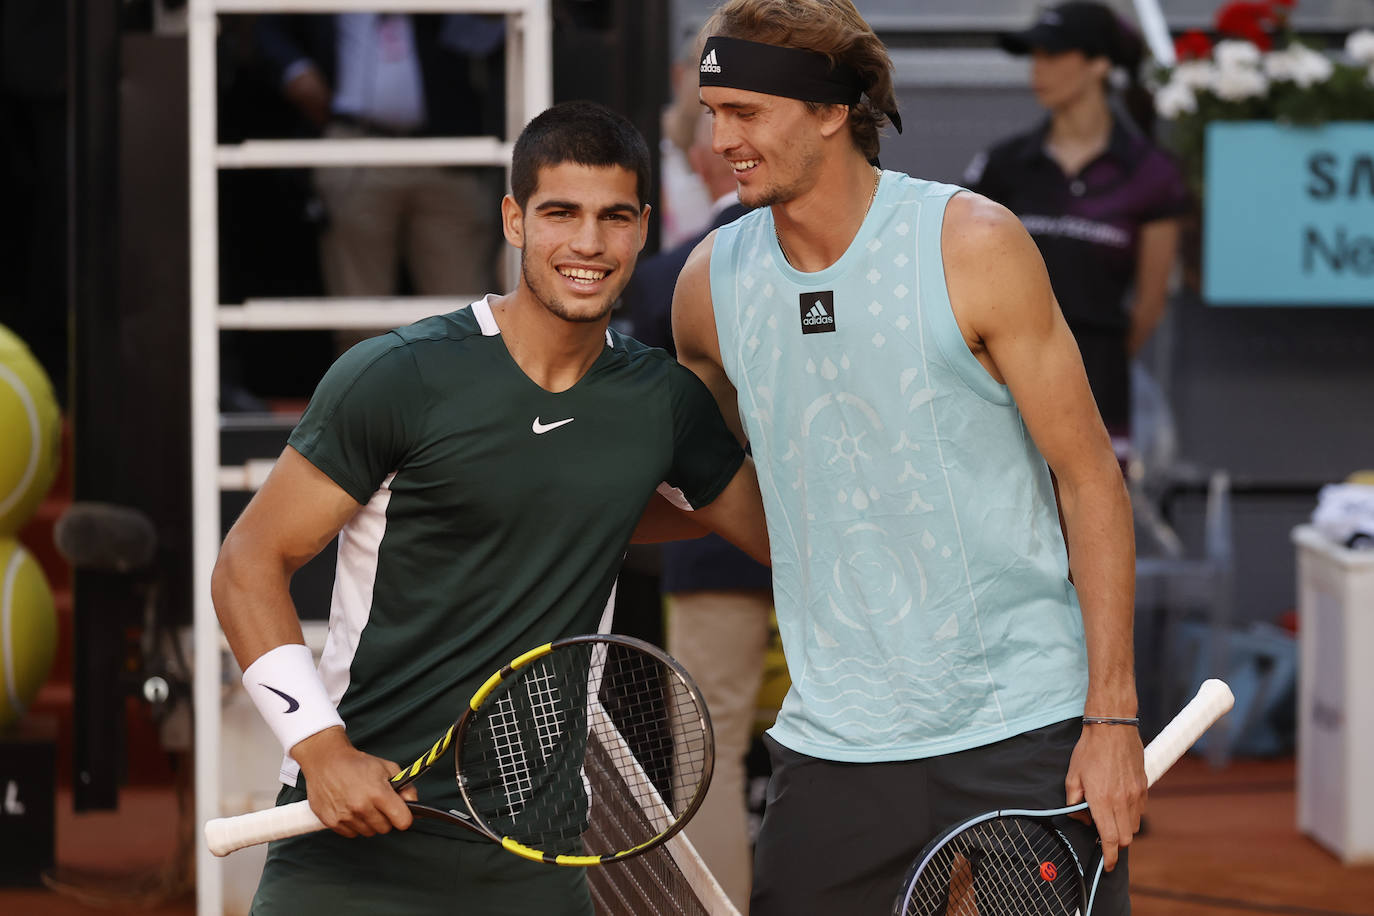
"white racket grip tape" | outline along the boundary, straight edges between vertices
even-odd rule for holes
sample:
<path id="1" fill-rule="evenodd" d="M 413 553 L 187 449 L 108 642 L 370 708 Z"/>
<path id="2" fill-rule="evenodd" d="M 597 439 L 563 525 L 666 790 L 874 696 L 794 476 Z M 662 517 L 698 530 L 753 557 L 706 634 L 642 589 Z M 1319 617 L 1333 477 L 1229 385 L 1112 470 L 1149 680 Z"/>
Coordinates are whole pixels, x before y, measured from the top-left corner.
<path id="1" fill-rule="evenodd" d="M 1144 750 L 1145 770 L 1148 782 L 1151 786 L 1223 715 L 1231 709 L 1234 703 L 1234 696 L 1228 685 L 1219 679 L 1207 679 L 1201 686 L 1197 694 L 1151 742 Z"/>
<path id="2" fill-rule="evenodd" d="M 322 830 L 326 827 L 312 811 L 307 800 L 231 817 L 212 819 L 206 822 L 204 831 L 208 847 L 215 856 L 224 856 L 241 848 Z"/>

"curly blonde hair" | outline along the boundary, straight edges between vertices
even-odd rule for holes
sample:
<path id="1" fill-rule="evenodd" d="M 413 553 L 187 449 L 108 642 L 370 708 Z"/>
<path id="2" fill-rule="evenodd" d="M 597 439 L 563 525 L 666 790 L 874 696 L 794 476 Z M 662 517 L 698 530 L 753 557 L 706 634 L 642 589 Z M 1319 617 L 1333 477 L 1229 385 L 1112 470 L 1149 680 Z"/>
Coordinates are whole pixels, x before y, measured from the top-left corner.
<path id="1" fill-rule="evenodd" d="M 850 0 L 728 0 L 707 20 L 701 32 L 702 39 L 716 35 L 823 53 L 834 64 L 846 64 L 857 71 L 865 88 L 865 98 L 850 108 L 849 125 L 855 146 L 871 161 L 879 155 L 880 130 L 889 120 L 883 111 L 896 111 L 892 61 L 885 47 Z M 807 102 L 808 107 L 818 111 L 822 104 Z"/>

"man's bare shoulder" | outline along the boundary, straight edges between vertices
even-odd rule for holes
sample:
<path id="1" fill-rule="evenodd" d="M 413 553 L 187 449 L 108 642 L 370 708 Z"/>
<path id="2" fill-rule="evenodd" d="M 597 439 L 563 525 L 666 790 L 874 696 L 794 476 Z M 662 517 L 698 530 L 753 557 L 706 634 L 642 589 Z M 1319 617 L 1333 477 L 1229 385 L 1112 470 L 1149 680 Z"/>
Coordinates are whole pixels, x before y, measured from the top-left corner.
<path id="1" fill-rule="evenodd" d="M 710 271 L 715 235 L 714 229 L 696 245 L 678 276 L 672 303 L 672 329 L 679 359 L 702 374 L 702 367 L 694 365 L 695 361 L 705 359 L 718 365 L 720 360 L 711 289 Z"/>
<path id="2" fill-rule="evenodd" d="M 709 277 L 710 264 L 717 230 L 713 229 L 695 246 L 689 255 L 680 277 L 690 272 L 697 275 L 704 271 L 704 276 Z"/>
<path id="3" fill-rule="evenodd" d="M 1000 252 L 1004 255 L 1017 251 L 1024 251 L 1027 243 L 1035 247 L 1017 216 L 1004 206 L 980 194 L 969 191 L 961 191 L 953 196 L 947 204 L 942 232 L 942 249 L 947 264 L 966 261 L 986 267 L 985 258 Z"/>
<path id="4" fill-rule="evenodd" d="M 1004 206 L 973 192 L 960 192 L 949 201 L 942 230 L 942 250 L 946 279 L 955 316 L 971 345 L 983 345 L 994 330 L 1048 315 L 1053 301 L 1048 278 L 1038 247 L 1015 215 Z"/>
<path id="5" fill-rule="evenodd" d="M 702 312 L 709 313 L 712 307 L 710 276 L 711 263 L 716 231 L 712 230 L 694 247 L 678 276 L 673 299 L 674 322 L 679 321 L 687 311 L 694 314 Z"/>

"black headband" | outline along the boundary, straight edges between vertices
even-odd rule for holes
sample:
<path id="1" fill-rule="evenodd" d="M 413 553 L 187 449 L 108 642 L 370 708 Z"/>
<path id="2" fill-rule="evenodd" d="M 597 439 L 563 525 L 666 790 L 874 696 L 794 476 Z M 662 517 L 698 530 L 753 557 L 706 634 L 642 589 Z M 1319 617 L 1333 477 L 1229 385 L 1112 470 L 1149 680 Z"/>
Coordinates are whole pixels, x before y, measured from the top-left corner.
<path id="1" fill-rule="evenodd" d="M 834 64 L 823 54 L 803 49 L 784 47 L 722 36 L 711 36 L 706 41 L 700 66 L 700 85 L 741 89 L 822 104 L 857 105 L 863 88 L 859 73 L 848 65 Z"/>
<path id="2" fill-rule="evenodd" d="M 833 64 L 828 57 L 818 52 L 720 36 L 712 36 L 707 39 L 700 64 L 700 85 L 741 89 L 823 104 L 857 105 L 864 90 L 862 76 L 853 68 L 844 64 Z M 899 134 L 903 131 L 900 116 L 895 109 L 884 112 Z"/>

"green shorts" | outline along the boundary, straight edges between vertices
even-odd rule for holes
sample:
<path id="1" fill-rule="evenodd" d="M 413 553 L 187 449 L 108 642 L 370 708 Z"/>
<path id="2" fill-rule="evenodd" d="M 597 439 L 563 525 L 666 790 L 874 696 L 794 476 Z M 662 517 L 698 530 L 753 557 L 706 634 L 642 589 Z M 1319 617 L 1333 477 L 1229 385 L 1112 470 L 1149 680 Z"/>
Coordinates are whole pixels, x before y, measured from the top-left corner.
<path id="1" fill-rule="evenodd" d="M 507 916 L 514 913 L 539 913 L 554 916 L 593 916 L 584 869 L 529 862 L 484 839 L 460 840 L 412 829 L 374 837 L 346 838 L 328 831 L 272 842 L 251 911 L 252 916 L 395 916 L 453 914 L 460 916 Z M 278 805 L 300 800 L 304 793 L 286 786 L 278 796 Z"/>

